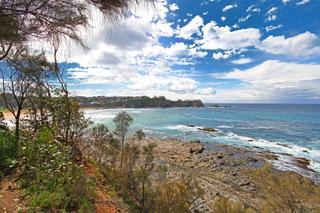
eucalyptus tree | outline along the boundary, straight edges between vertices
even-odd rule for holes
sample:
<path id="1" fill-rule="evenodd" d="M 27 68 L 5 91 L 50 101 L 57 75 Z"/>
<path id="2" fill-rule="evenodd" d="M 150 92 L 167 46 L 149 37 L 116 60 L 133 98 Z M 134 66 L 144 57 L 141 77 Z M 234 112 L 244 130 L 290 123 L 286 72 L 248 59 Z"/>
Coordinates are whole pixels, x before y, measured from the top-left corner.
<path id="1" fill-rule="evenodd" d="M 46 60 L 42 54 L 29 54 L 28 50 L 23 46 L 19 46 L 13 54 L 10 54 L 0 70 L 2 77 L 2 84 L 0 90 L 0 94 L 8 111 L 12 114 L 15 120 L 15 136 L 17 140 L 19 140 L 20 130 L 20 123 L 22 111 L 26 104 L 26 102 L 29 96 L 29 93 L 34 83 L 34 79 L 33 76 L 36 76 L 38 72 L 42 72 L 49 64 Z"/>
<path id="2" fill-rule="evenodd" d="M 118 113 L 116 117 L 113 120 L 116 126 L 116 128 L 115 130 L 120 139 L 121 143 L 121 157 L 120 166 L 122 172 L 123 157 L 125 142 L 125 138 L 129 128 L 133 121 L 133 119 L 129 114 L 124 111 L 123 111 L 119 113 Z"/>

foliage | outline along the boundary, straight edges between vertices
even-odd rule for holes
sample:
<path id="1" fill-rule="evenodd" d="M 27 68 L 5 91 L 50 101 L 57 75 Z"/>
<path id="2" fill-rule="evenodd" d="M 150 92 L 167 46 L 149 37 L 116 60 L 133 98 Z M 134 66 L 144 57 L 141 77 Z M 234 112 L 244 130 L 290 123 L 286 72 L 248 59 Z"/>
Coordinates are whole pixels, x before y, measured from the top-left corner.
<path id="1" fill-rule="evenodd" d="M 181 179 L 171 180 L 166 177 L 164 181 L 156 183 L 159 185 L 153 190 L 152 195 L 149 195 L 146 206 L 146 212 L 170 213 L 181 212 L 190 212 L 190 208 L 194 203 L 197 199 L 201 198 L 203 194 L 203 190 L 199 187 L 198 183 L 189 177 L 182 177 Z"/>
<path id="2" fill-rule="evenodd" d="M 139 144 L 139 148 L 140 146 L 141 140 L 142 140 L 146 137 L 145 133 L 141 130 L 137 130 L 135 133 L 135 138 L 138 140 Z"/>
<path id="3" fill-rule="evenodd" d="M 70 145 L 73 145 L 81 141 L 82 138 L 85 134 L 87 129 L 91 123 L 88 119 L 86 119 L 77 102 L 70 100 L 65 96 L 60 96 L 50 100 L 48 104 L 48 113 L 51 120 L 49 124 L 50 127 L 54 133 L 55 138 L 57 138 L 61 141 Z"/>
<path id="4" fill-rule="evenodd" d="M 262 212 L 271 213 L 293 213 L 314 212 L 319 211 L 320 205 L 320 186 L 316 185 L 310 180 L 304 177 L 298 175 L 294 173 L 286 172 L 272 172 L 272 167 L 268 165 L 254 172 L 253 177 L 262 191 L 264 196 L 264 203 L 262 208 Z"/>
<path id="5" fill-rule="evenodd" d="M 120 167 L 122 171 L 123 163 L 124 154 L 125 142 L 125 137 L 128 131 L 129 126 L 130 126 L 133 121 L 132 117 L 127 113 L 125 111 L 121 111 L 123 112 L 118 113 L 116 117 L 113 120 L 116 126 L 116 133 L 119 137 L 121 142 L 121 156 Z"/>
<path id="6" fill-rule="evenodd" d="M 82 1 L 72 0 L 68 1 L 60 0 L 49 0 L 45 1 L 41 0 L 7 0 L 0 2 L 0 61 L 6 58 L 11 49 L 14 49 L 15 45 L 19 43 L 26 43 L 35 38 L 41 39 L 55 43 L 56 43 L 65 38 L 69 38 L 83 46 L 85 46 L 80 36 L 80 28 L 88 26 L 90 10 L 93 6 L 99 10 L 110 20 L 120 17 L 125 14 L 128 8 L 133 5 L 149 1 L 127 0 L 88 0 Z"/>
<path id="7" fill-rule="evenodd" d="M 111 163 L 114 162 L 113 158 L 117 155 L 117 151 L 119 146 L 119 142 L 113 136 L 113 135 L 104 124 L 98 124 L 90 128 L 88 141 L 90 141 L 88 149 L 89 148 L 94 149 L 93 152 L 97 159 L 97 162 L 101 164 L 102 162 L 106 160 L 106 156 L 110 156 L 109 157 L 110 160 L 111 158 Z"/>
<path id="8" fill-rule="evenodd" d="M 226 198 L 222 197 L 215 201 L 211 208 L 212 208 L 213 212 L 214 213 L 253 213 L 257 212 L 253 210 L 254 209 L 244 207 L 244 206 L 242 203 L 238 202 L 233 202 Z"/>
<path id="9" fill-rule="evenodd" d="M 15 139 L 13 132 L 9 131 L 0 131 L 0 178 L 15 168 L 17 162 L 18 152 L 18 145 Z"/>
<path id="10" fill-rule="evenodd" d="M 154 97 L 141 96 L 139 97 L 106 97 L 102 96 L 96 97 L 83 97 L 79 96 L 74 98 L 83 106 L 88 107 L 94 107 L 117 108 L 140 108 L 157 107 L 161 108 L 176 107 L 202 107 L 205 105 L 199 100 L 180 100 L 174 101 L 166 99 L 164 96 Z"/>
<path id="11" fill-rule="evenodd" d="M 147 144 L 141 147 L 132 140 L 124 145 L 123 151 L 119 146 L 114 145 L 112 137 L 108 136 L 107 128 L 100 125 L 91 130 L 91 135 L 96 135 L 95 139 L 104 138 L 103 143 L 108 154 L 105 163 L 100 164 L 100 169 L 107 182 L 130 207 L 132 212 L 188 212 L 194 201 L 202 196 L 202 191 L 198 185 L 193 179 L 184 177 L 176 179 L 171 179 L 166 176 L 167 172 L 166 168 L 162 166 L 156 166 L 154 160 L 155 144 Z M 125 137 L 132 119 L 128 114 L 122 112 L 116 116 L 115 122 L 118 124 L 118 134 L 121 129 Z M 123 154 L 123 160 L 120 159 Z"/>
<path id="12" fill-rule="evenodd" d="M 70 158 L 72 150 L 67 146 L 62 145 L 55 142 L 51 131 L 46 129 L 38 134 L 35 139 L 28 141 L 30 142 L 25 141 L 24 147 L 22 147 L 22 162 L 21 169 L 23 170 L 20 181 L 21 186 L 25 189 L 26 195 L 30 196 L 30 207 L 33 211 L 37 210 L 46 211 L 63 210 L 68 212 L 91 208 L 90 204 L 91 192 L 86 178 L 82 171 L 81 167 Z"/>

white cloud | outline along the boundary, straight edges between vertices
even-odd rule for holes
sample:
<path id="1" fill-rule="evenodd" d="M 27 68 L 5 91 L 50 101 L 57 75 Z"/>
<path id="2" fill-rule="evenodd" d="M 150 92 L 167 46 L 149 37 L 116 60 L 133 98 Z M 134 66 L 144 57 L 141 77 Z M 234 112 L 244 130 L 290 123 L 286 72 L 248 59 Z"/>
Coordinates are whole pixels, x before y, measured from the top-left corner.
<path id="1" fill-rule="evenodd" d="M 277 19 L 277 15 L 274 14 L 278 11 L 278 8 L 277 7 L 273 7 L 271 8 L 266 12 L 267 18 L 266 20 L 269 21 L 273 21 Z"/>
<path id="2" fill-rule="evenodd" d="M 223 8 L 223 12 L 225 12 L 229 10 L 237 7 L 237 4 L 231 4 L 233 5 L 228 5 Z"/>
<path id="3" fill-rule="evenodd" d="M 221 52 L 216 52 L 218 53 L 213 53 L 212 57 L 217 60 L 226 59 L 232 56 L 230 55 L 232 54 L 225 53 L 225 54 Z"/>
<path id="4" fill-rule="evenodd" d="M 269 15 L 274 13 L 277 12 L 278 8 L 277 10 L 277 7 L 272 7 L 272 8 L 268 10 L 266 14 Z"/>
<path id="5" fill-rule="evenodd" d="M 111 67 L 91 67 L 79 68 L 81 67 L 73 68 L 69 69 L 70 78 L 82 84 L 96 84 L 115 83 L 121 83 L 128 82 L 129 77 L 131 77 L 135 75 L 130 68 L 126 67 L 127 68 L 123 67 L 113 66 Z"/>
<path id="6" fill-rule="evenodd" d="M 268 21 L 273 21 L 277 19 L 277 15 L 269 15 L 267 18 Z"/>
<path id="7" fill-rule="evenodd" d="M 284 25 L 280 24 L 275 26 L 273 25 L 272 25 L 265 27 L 265 30 L 268 32 L 282 27 Z"/>
<path id="8" fill-rule="evenodd" d="M 308 56 L 319 55 L 320 53 L 320 37 L 315 34 L 311 33 L 307 31 L 307 32 L 297 35 L 293 37 L 286 38 L 283 36 L 270 36 L 263 40 L 259 46 L 259 48 L 267 52 L 274 54 L 281 54 L 297 56 Z"/>
<path id="9" fill-rule="evenodd" d="M 179 8 L 177 4 L 175 3 L 173 3 L 169 5 L 170 10 L 173 11 L 179 10 Z"/>
<path id="10" fill-rule="evenodd" d="M 236 60 L 230 61 L 234 64 L 235 64 L 239 65 L 251 63 L 253 60 L 249 58 L 241 58 Z"/>
<path id="11" fill-rule="evenodd" d="M 132 79 L 132 84 L 129 84 L 128 88 L 136 90 L 146 90 L 161 89 L 179 93 L 189 93 L 197 89 L 197 82 L 194 80 L 190 78 L 180 78 L 173 76 L 167 77 L 156 75 L 148 75 L 146 76 L 137 76 L 136 78 Z"/>
<path id="12" fill-rule="evenodd" d="M 243 22 L 247 21 L 251 16 L 251 14 L 249 14 L 245 17 L 240 17 L 238 20 L 240 23 Z"/>
<path id="13" fill-rule="evenodd" d="M 291 1 L 289 0 L 282 0 L 282 3 L 285 4 L 289 3 Z"/>
<path id="14" fill-rule="evenodd" d="M 217 26 L 216 22 L 211 22 L 202 27 L 203 33 L 203 39 L 197 41 L 203 49 L 215 50 L 216 49 L 229 50 L 233 50 L 258 45 L 259 41 L 261 35 L 258 29 L 250 28 L 231 31 L 231 28 L 227 26 L 223 27 Z"/>
<path id="15" fill-rule="evenodd" d="M 306 4 L 310 2 L 310 0 L 302 0 L 296 3 L 298 5 L 302 5 Z"/>
<path id="16" fill-rule="evenodd" d="M 224 17 L 223 15 L 221 18 L 222 21 L 225 21 L 226 19 L 225 15 Z"/>
<path id="17" fill-rule="evenodd" d="M 203 26 L 203 18 L 198 15 L 194 17 L 189 23 L 178 30 L 178 36 L 185 39 L 191 39 L 193 34 L 198 33 L 200 33 L 200 27 Z"/>
<path id="18" fill-rule="evenodd" d="M 256 7 L 256 5 L 250 5 L 252 6 L 248 7 L 246 11 L 249 12 L 257 12 L 257 13 L 261 11 L 261 9 Z"/>
<path id="19" fill-rule="evenodd" d="M 209 87 L 209 88 L 198 89 L 194 92 L 197 94 L 204 95 L 210 95 L 215 94 L 215 90 L 213 88 Z"/>
<path id="20" fill-rule="evenodd" d="M 216 92 L 222 94 L 218 97 L 223 98 L 223 95 L 227 95 L 224 100 L 230 99 L 241 101 L 258 102 L 262 101 L 267 102 L 294 102 L 298 99 L 308 100 L 314 100 L 314 97 L 319 97 L 320 93 L 320 88 L 316 85 L 320 85 L 320 64 L 302 64 L 286 62 L 281 62 L 277 60 L 270 60 L 264 62 L 261 64 L 249 69 L 243 70 L 236 70 L 216 77 L 223 79 L 236 79 L 241 81 L 245 84 L 239 88 L 219 91 Z"/>
<path id="21" fill-rule="evenodd" d="M 223 78 L 232 79 L 238 79 L 251 84 L 258 85 L 273 85 L 283 84 L 282 87 L 289 87 L 294 84 L 299 82 L 315 80 L 320 80 L 320 64 L 302 64 L 282 62 L 275 60 L 268 60 L 259 65 L 244 71 L 239 70 L 235 70 L 229 73 L 226 73 Z"/>

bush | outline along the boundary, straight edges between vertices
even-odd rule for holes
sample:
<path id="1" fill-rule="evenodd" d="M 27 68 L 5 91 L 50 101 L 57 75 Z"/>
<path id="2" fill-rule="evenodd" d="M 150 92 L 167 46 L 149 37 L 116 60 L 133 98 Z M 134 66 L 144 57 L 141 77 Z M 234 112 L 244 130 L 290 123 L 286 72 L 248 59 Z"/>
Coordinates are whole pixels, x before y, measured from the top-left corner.
<path id="1" fill-rule="evenodd" d="M 270 164 L 254 172 L 253 178 L 262 192 L 264 197 L 264 202 L 262 208 L 262 212 L 271 213 L 292 213 L 315 212 L 319 212 L 320 208 L 320 187 L 312 182 L 312 181 L 306 178 L 291 172 L 282 172 L 272 171 Z"/>
<path id="2" fill-rule="evenodd" d="M 1 131 L 0 134 L 0 179 L 6 174 L 13 170 L 15 167 L 17 162 L 18 152 L 18 144 L 14 138 L 14 134 L 10 131 Z"/>
<path id="3" fill-rule="evenodd" d="M 182 177 L 181 179 L 175 180 L 171 180 L 167 179 L 152 190 L 152 194 L 148 198 L 146 206 L 146 212 L 169 213 L 182 212 L 180 213 L 186 212 L 190 212 L 190 208 L 194 203 L 197 199 L 202 198 L 203 192 L 195 181 L 191 178 Z"/>
<path id="4" fill-rule="evenodd" d="M 125 143 L 125 137 L 132 120 L 128 114 L 121 112 L 115 119 L 117 126 L 117 136 L 120 138 L 117 141 L 104 125 L 99 125 L 91 129 L 91 139 L 89 141 L 92 150 L 91 154 L 99 164 L 100 172 L 104 177 L 108 185 L 109 191 L 111 186 L 129 207 L 131 212 L 163 212 L 167 213 L 184 212 L 189 212 L 194 201 L 202 197 L 202 191 L 196 182 L 189 178 L 185 178 L 170 180 L 166 175 L 167 169 L 162 166 L 156 167 L 154 160 L 154 154 L 155 144 L 148 144 L 144 146 L 133 142 L 129 143 Z M 139 142 L 144 136 L 143 131 L 137 131 Z"/>
<path id="5" fill-rule="evenodd" d="M 25 190 L 26 195 L 30 196 L 30 207 L 32 211 L 38 210 L 45 211 L 79 211 L 82 209 L 90 209 L 91 191 L 88 186 L 88 182 L 80 166 L 73 161 L 71 155 L 72 151 L 70 147 L 59 144 L 53 140 L 53 136 L 50 130 L 45 130 L 40 132 L 35 139 L 25 143 L 25 147 L 22 147 L 22 173 L 20 183 Z"/>
<path id="6" fill-rule="evenodd" d="M 255 213 L 256 211 L 252 210 L 254 209 L 244 207 L 244 206 L 242 203 L 238 202 L 233 202 L 226 198 L 222 197 L 223 198 L 220 198 L 216 201 L 214 203 L 212 207 L 211 206 L 213 213 Z"/>

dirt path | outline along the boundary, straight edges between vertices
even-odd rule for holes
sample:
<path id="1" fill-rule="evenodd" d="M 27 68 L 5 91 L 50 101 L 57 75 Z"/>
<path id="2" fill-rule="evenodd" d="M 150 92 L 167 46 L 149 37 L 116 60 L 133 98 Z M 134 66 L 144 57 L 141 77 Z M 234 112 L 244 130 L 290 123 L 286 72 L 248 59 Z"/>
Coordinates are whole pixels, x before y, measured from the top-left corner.
<path id="1" fill-rule="evenodd" d="M 124 209 L 108 195 L 108 193 L 104 186 L 97 183 L 98 185 L 96 186 L 95 193 L 94 204 L 96 213 L 125 213 L 128 212 Z M 84 168 L 86 175 L 91 178 L 94 178 L 98 176 L 98 172 L 96 167 L 88 163 L 85 163 Z"/>
<path id="2" fill-rule="evenodd" d="M 22 198 L 21 195 L 22 195 L 21 191 L 18 187 L 17 184 L 12 177 L 7 177 L 2 180 L 0 184 L 0 212 L 6 213 L 10 213 L 25 212 L 25 203 Z"/>

